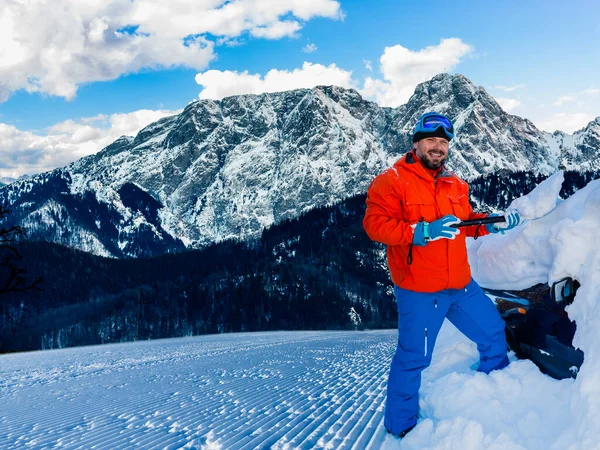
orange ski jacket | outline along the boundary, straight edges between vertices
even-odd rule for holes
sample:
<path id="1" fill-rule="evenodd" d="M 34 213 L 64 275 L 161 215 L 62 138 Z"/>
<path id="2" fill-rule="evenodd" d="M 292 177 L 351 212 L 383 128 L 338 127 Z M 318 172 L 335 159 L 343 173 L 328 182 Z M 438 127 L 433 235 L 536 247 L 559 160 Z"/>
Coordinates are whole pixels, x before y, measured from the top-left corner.
<path id="1" fill-rule="evenodd" d="M 486 217 L 489 215 L 474 213 L 469 202 L 469 188 L 467 183 L 443 168 L 434 180 L 433 174 L 424 167 L 413 152 L 409 152 L 391 167 L 376 177 L 368 188 L 363 226 L 370 239 L 387 245 L 387 259 L 392 282 L 402 288 L 419 292 L 435 292 L 445 289 L 462 289 L 471 281 L 471 273 L 466 250 L 466 236 L 484 235 L 489 234 L 484 226 L 473 226 L 462 228 L 454 240 L 442 239 L 430 242 L 423 246 L 412 245 L 414 226 L 420 221 L 432 222 L 450 213 L 462 220 Z"/>

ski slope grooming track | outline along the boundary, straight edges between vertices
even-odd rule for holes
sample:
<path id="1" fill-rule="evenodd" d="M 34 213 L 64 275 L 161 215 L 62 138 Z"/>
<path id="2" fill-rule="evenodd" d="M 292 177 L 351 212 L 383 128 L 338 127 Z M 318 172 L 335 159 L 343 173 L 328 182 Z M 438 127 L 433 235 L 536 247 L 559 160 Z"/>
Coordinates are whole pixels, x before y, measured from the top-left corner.
<path id="1" fill-rule="evenodd" d="M 244 449 L 267 448 L 279 449 L 314 448 L 349 449 L 380 448 L 386 434 L 382 422 L 388 367 L 395 348 L 397 331 L 388 330 L 361 332 L 286 332 L 231 334 L 76 348 L 0 356 L 0 448 L 65 449 L 170 449 L 187 448 Z"/>

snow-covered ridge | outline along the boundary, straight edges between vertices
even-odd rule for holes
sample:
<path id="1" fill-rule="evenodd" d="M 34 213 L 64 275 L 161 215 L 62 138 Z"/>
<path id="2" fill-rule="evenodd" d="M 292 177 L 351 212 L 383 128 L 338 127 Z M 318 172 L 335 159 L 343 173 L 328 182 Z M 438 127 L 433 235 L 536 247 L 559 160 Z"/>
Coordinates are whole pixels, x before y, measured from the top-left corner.
<path id="1" fill-rule="evenodd" d="M 256 237 L 265 227 L 299 215 L 312 208 L 332 203 L 365 191 L 373 178 L 411 147 L 412 126 L 423 112 L 433 110 L 447 114 L 455 120 L 457 137 L 452 141 L 449 166 L 465 179 L 496 171 L 528 170 L 550 174 L 561 168 L 593 170 L 600 167 L 600 160 L 594 156 L 600 146 L 599 120 L 570 137 L 560 133 L 550 134 L 537 130 L 531 122 L 505 113 L 491 96 L 461 75 L 442 74 L 418 86 L 407 104 L 395 109 L 381 107 L 363 99 L 355 90 L 324 86 L 269 94 L 233 96 L 219 101 L 203 100 L 189 104 L 181 114 L 161 119 L 145 128 L 134 138 L 122 137 L 97 154 L 83 158 L 62 169 L 14 183 L 0 191 L 0 196 L 15 213 L 15 220 L 33 225 L 37 209 L 51 196 L 64 205 L 68 216 L 77 215 L 68 199 L 95 203 L 89 208 L 106 210 L 112 218 L 113 237 L 99 235 L 97 228 L 74 218 L 69 225 L 81 228 L 77 235 L 91 234 L 116 256 L 133 256 L 143 254 L 140 236 L 132 219 L 140 214 L 122 202 L 120 190 L 125 183 L 137 186 L 146 197 L 161 204 L 157 220 L 147 216 L 143 236 L 156 244 L 158 252 L 172 250 L 163 244 L 165 235 L 178 242 L 178 247 L 199 247 L 229 238 L 246 239 Z M 42 229 L 28 224 L 31 237 L 55 240 Z M 94 240 L 87 238 L 73 245 L 86 251 L 96 251 L 86 243 Z M 116 249 L 115 232 L 120 243 L 128 243 L 122 250 Z M 55 227 L 64 229 L 65 223 L 57 219 Z M 58 192 L 50 187 L 60 185 Z"/>

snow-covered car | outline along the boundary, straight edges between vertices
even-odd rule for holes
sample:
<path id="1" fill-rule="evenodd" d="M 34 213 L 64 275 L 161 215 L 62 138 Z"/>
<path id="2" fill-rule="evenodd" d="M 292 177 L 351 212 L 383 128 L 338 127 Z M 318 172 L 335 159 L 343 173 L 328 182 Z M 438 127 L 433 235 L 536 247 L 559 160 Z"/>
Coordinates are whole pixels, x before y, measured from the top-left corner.
<path id="1" fill-rule="evenodd" d="M 550 287 L 546 284 L 539 284 L 525 290 L 515 291 L 496 290 L 483 288 L 485 293 L 493 300 L 506 323 L 506 334 L 508 345 L 518 358 L 529 359 L 538 366 L 542 372 L 556 379 L 575 378 L 584 359 L 584 353 L 572 345 L 577 324 L 569 319 L 565 307 L 573 301 L 579 283 L 571 278 L 565 278 L 556 282 Z"/>

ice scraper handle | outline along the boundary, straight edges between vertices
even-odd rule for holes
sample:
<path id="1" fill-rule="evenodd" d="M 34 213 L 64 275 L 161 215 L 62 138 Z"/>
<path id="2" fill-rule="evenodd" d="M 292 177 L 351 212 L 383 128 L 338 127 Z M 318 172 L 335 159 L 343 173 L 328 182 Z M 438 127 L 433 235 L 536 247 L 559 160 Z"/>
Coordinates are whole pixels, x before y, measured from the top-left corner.
<path id="1" fill-rule="evenodd" d="M 455 228 L 476 225 L 492 224 L 493 223 L 505 222 L 506 220 L 504 216 L 490 216 L 488 217 L 482 218 L 463 221 L 459 223 L 451 225 L 449 226 Z"/>

